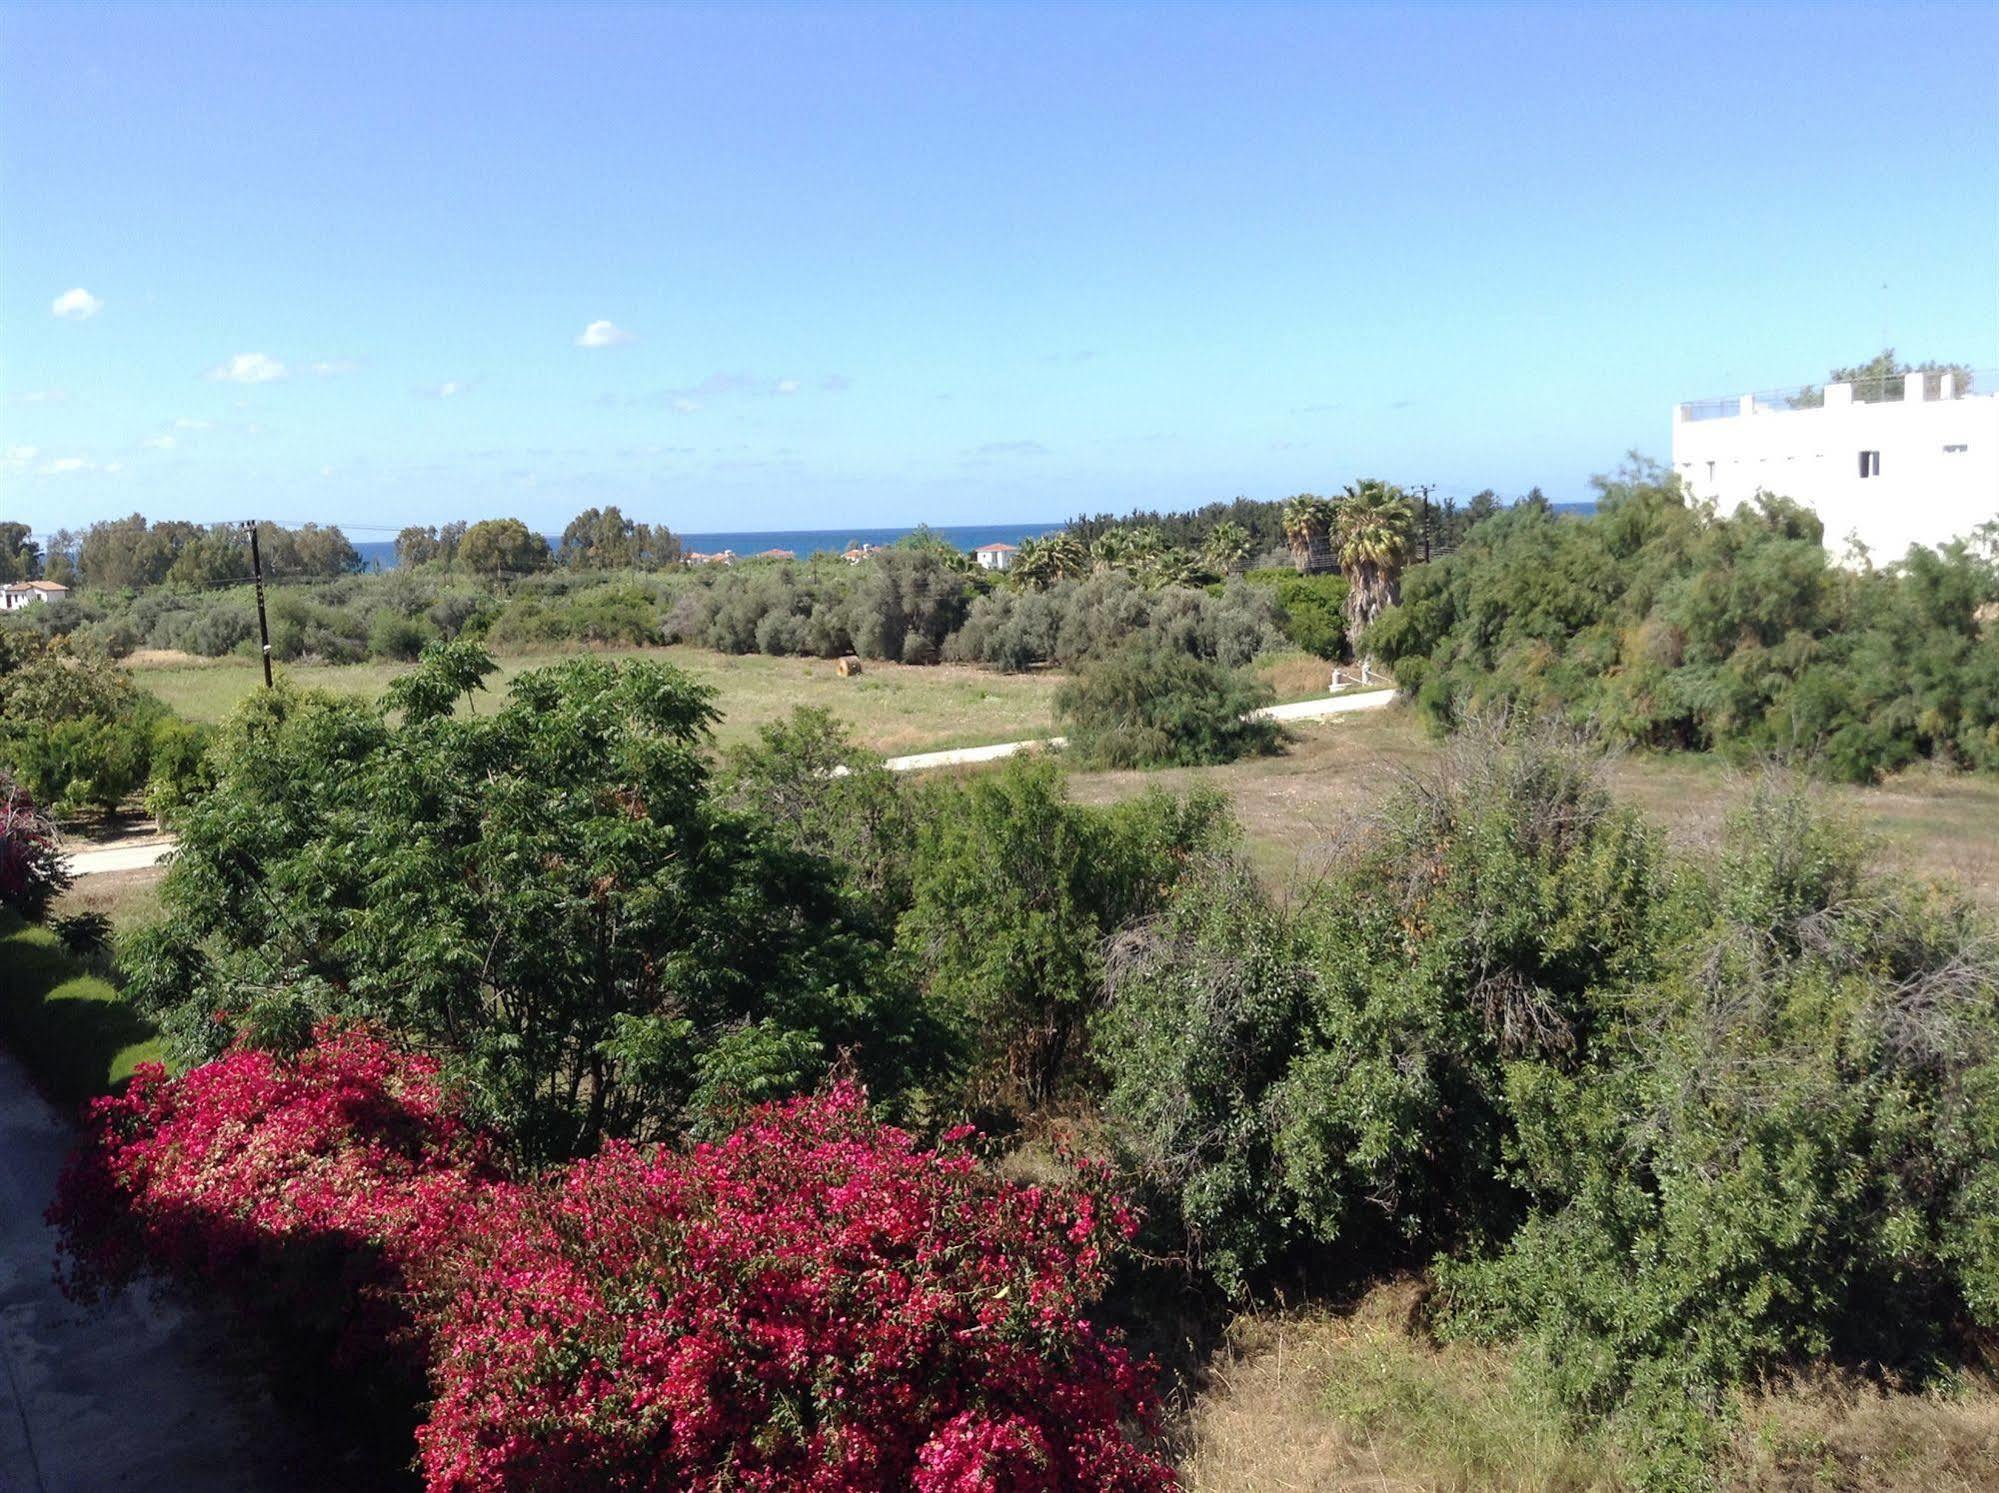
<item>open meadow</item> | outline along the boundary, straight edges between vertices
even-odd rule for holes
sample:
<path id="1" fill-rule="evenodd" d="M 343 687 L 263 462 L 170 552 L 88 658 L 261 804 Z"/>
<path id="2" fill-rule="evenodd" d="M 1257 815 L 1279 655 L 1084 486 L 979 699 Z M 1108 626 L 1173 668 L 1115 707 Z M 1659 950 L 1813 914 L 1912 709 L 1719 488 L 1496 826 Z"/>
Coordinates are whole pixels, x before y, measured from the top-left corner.
<path id="1" fill-rule="evenodd" d="M 1214 767 L 1076 774 L 1072 790 L 1085 801 L 1107 804 L 1157 785 L 1180 793 L 1199 784 L 1225 793 L 1260 872 L 1275 885 L 1292 884 L 1315 875 L 1325 848 L 1405 776 L 1436 762 L 1443 745 L 1408 707 L 1399 703 L 1385 710 L 1293 725 L 1283 753 Z M 1824 784 L 1816 790 L 1849 810 L 1860 825 L 1879 837 L 1892 863 L 1920 877 L 1956 881 L 1987 904 L 1999 905 L 1999 782 L 1985 777 L 1918 768 L 1871 787 Z M 1712 755 L 1628 752 L 1616 757 L 1611 777 L 1615 794 L 1666 828 L 1680 844 L 1711 844 L 1729 810 L 1740 801 L 1755 773 Z"/>
<path id="2" fill-rule="evenodd" d="M 606 648 L 588 655 L 611 658 L 648 657 L 675 665 L 716 690 L 721 719 L 716 734 L 721 745 L 748 738 L 758 726 L 784 717 L 796 706 L 819 706 L 846 721 L 863 744 L 886 755 L 977 745 L 1049 734 L 1058 675 L 1048 672 L 1006 674 L 967 665 L 910 665 L 869 661 L 855 679 L 838 677 L 833 661 L 757 654 L 730 655 L 690 645 L 648 648 Z M 240 657 L 209 659 L 150 651 L 132 659 L 134 679 L 182 715 L 201 721 L 217 722 L 262 679 L 256 662 Z M 280 672 L 303 685 L 373 698 L 413 665 L 374 661 L 354 664 L 279 666 Z M 573 651 L 503 655 L 487 689 L 496 697 L 522 672 L 583 655 Z"/>

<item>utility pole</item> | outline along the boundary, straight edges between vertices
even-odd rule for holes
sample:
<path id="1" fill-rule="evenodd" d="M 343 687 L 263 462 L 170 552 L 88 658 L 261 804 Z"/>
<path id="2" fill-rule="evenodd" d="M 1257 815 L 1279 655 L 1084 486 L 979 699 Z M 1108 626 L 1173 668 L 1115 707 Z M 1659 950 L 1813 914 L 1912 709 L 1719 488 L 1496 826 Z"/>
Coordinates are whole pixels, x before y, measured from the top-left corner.
<path id="1" fill-rule="evenodd" d="M 264 682 L 267 689 L 273 687 L 270 639 L 268 629 L 257 525 L 256 521 L 247 521 L 245 526 L 249 536 L 260 636 Z"/>
<path id="2" fill-rule="evenodd" d="M 1422 508 L 1421 528 L 1423 543 L 1423 559 L 1426 564 L 1432 560 L 1432 512 L 1430 495 L 1435 484 L 1422 484 L 1417 488 L 1421 496 Z"/>

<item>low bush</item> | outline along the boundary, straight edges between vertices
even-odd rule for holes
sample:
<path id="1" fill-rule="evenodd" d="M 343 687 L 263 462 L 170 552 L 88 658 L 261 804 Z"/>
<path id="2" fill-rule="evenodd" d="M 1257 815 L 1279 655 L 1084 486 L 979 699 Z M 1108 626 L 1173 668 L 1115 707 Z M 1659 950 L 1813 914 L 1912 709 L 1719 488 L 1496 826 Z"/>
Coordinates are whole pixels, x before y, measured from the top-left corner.
<path id="1" fill-rule="evenodd" d="M 1216 764 L 1276 751 L 1282 736 L 1276 721 L 1254 713 L 1271 702 L 1269 687 L 1247 673 L 1176 650 L 1142 646 L 1124 649 L 1087 665 L 1057 692 L 1054 709 L 1069 752 L 1085 768 L 1125 768 Z"/>
<path id="2" fill-rule="evenodd" d="M 991 1179 L 952 1136 L 935 1151 L 873 1121 L 854 1087 L 758 1110 L 718 1144 L 643 1152 L 619 1143 L 542 1180 L 508 1181 L 427 1060 L 404 1056 L 367 1032 L 328 1030 L 295 1061 L 241 1049 L 174 1080 L 148 1067 L 123 1097 L 99 1102 L 52 1211 L 67 1249 L 69 1290 L 88 1297 L 145 1274 L 217 1296 L 343 1363 L 368 1363 L 371 1380 L 428 1404 L 416 1432 L 425 1487 L 439 1493 L 573 1487 L 1106 1490 L 1164 1489 L 1172 1475 L 1140 1445 L 1151 1423 L 1146 1373 L 1086 1318 L 1133 1223 L 1119 1203 L 1084 1191 L 1012 1185 Z"/>

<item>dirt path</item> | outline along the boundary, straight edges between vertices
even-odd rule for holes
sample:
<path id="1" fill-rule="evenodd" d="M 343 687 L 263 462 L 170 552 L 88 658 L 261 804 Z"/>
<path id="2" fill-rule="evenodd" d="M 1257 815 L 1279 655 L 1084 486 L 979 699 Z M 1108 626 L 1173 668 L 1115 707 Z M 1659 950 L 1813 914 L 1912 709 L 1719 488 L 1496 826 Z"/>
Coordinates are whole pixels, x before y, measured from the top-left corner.
<path id="1" fill-rule="evenodd" d="M 42 1220 L 74 1133 L 68 1123 L 35 1092 L 17 1060 L 0 1051 L 0 1489 L 7 1493 L 95 1493 L 99 1490 L 173 1490 L 178 1493 L 273 1493 L 302 1487 L 304 1461 L 222 1324 L 132 1291 L 93 1309 L 66 1302 L 53 1283 L 54 1234 Z"/>

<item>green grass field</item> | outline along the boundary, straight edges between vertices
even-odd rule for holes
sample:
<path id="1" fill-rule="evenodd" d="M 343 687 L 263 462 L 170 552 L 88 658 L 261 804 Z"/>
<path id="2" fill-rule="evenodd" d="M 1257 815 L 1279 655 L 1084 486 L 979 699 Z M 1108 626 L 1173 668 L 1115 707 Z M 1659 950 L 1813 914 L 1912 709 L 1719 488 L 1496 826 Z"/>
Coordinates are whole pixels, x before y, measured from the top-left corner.
<path id="1" fill-rule="evenodd" d="M 128 1078 L 137 1063 L 160 1056 L 153 1027 L 128 1006 L 113 985 L 90 973 L 68 955 L 49 928 L 27 923 L 10 909 L 0 909 L 0 1033 L 54 1098 L 75 1101 L 110 1091 Z"/>
<path id="2" fill-rule="evenodd" d="M 911 666 L 868 661 L 857 678 L 838 678 L 832 661 L 756 655 L 726 655 L 695 647 L 602 650 L 605 657 L 649 657 L 669 662 L 716 688 L 722 718 L 716 737 L 723 744 L 746 737 L 759 725 L 786 716 L 795 705 L 822 706 L 849 722 L 859 740 L 886 756 L 1050 735 L 1053 696 L 1061 677 L 1052 673 L 1006 674 L 958 665 Z M 178 712 L 195 720 L 218 721 L 261 679 L 255 662 L 233 657 L 212 660 L 144 653 L 133 660 L 134 677 Z M 409 665 L 372 662 L 352 665 L 294 665 L 284 671 L 303 685 L 374 698 Z M 488 688 L 497 695 L 517 673 L 577 655 L 551 652 L 504 656 Z"/>

